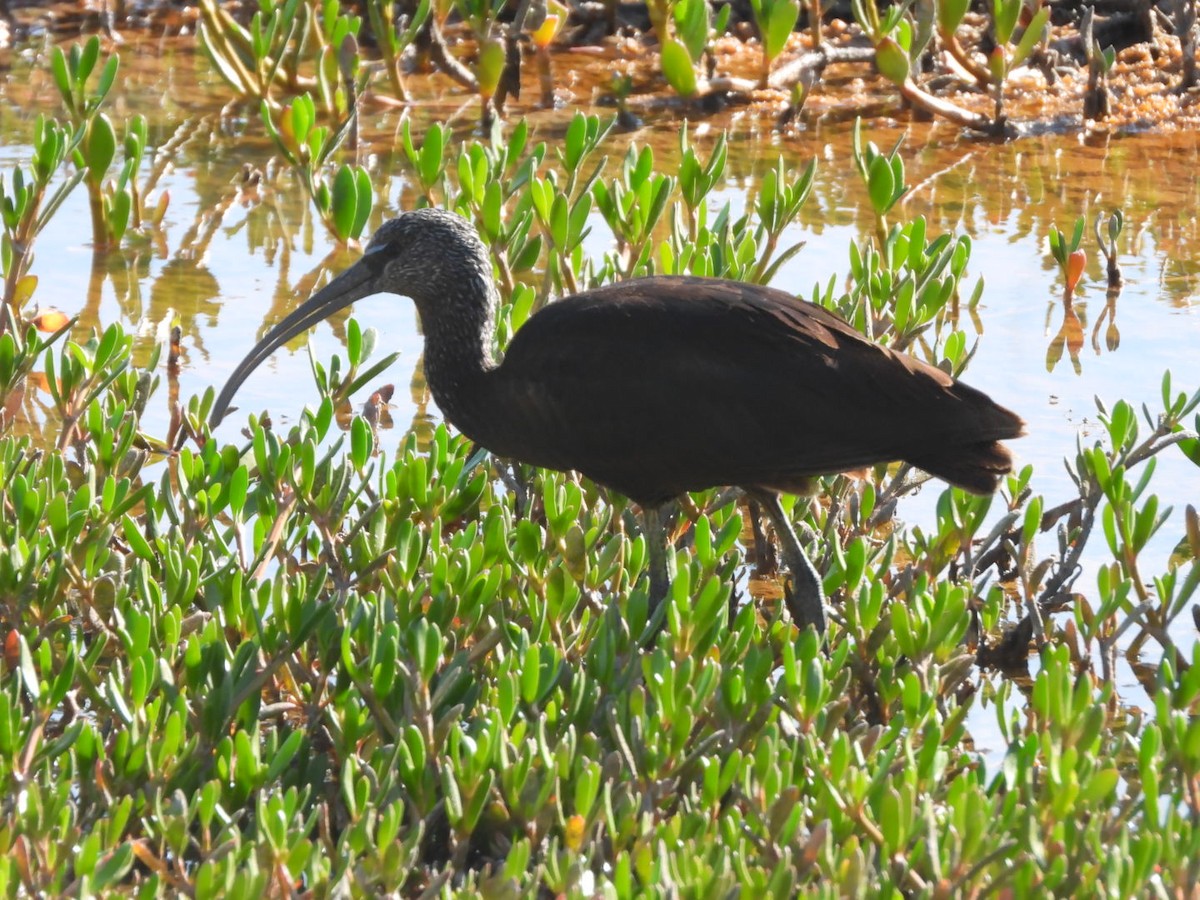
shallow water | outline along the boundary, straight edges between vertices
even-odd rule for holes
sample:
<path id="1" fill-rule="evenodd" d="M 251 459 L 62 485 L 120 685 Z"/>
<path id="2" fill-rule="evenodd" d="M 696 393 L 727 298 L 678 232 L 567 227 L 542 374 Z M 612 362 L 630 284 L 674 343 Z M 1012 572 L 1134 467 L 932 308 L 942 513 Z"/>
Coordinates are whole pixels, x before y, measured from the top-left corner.
<path id="1" fill-rule="evenodd" d="M 966 379 L 1027 419 L 1029 436 L 1013 445 L 1021 461 L 1036 464 L 1035 488 L 1053 505 L 1075 494 L 1060 460 L 1102 434 L 1093 397 L 1158 408 L 1163 370 L 1171 369 L 1177 392 L 1200 388 L 1200 303 L 1195 300 L 1200 263 L 1197 221 L 1200 138 L 1194 134 L 1115 136 L 1043 135 L 1000 146 L 967 138 L 945 125 L 917 125 L 906 130 L 876 122 L 867 136 L 886 148 L 903 134 L 909 194 L 899 215 L 927 217 L 930 233 L 954 229 L 974 240 L 970 275 L 987 281 L 977 320 L 979 348 Z M 149 117 L 153 146 L 186 131 L 158 186 L 171 192 L 163 239 L 93 258 L 85 191 L 78 189 L 36 242 L 37 303 L 80 316 L 81 328 L 121 321 L 141 334 L 138 353 L 143 360 L 172 323 L 183 328 L 182 396 L 221 385 L 259 335 L 307 296 L 324 266 L 339 269 L 353 257 L 336 253 L 293 182 L 286 175 L 247 192 L 239 186 L 244 166 L 271 172 L 270 153 L 253 109 L 221 110 L 225 89 L 187 39 L 163 39 L 126 58 L 111 112 L 117 121 L 138 111 Z M 791 238 L 808 244 L 781 272 L 775 284 L 802 295 L 848 271 L 847 244 L 870 234 L 873 221 L 850 163 L 849 128 L 843 121 L 812 121 L 785 138 L 771 131 L 772 115 L 736 108 L 690 125 L 701 147 L 729 128 L 730 177 L 715 199 L 739 205 L 751 196 L 765 167 L 781 152 L 798 169 L 814 156 L 820 161 L 814 192 Z M 392 416 L 398 434 L 384 440 L 387 449 L 413 424 L 424 427 L 438 415 L 424 394 L 419 365 L 421 342 L 412 305 L 402 298 L 379 296 L 355 304 L 354 316 L 379 330 L 381 348 L 400 349 L 401 359 L 387 377 L 397 385 Z M 303 338 L 278 353 L 249 379 L 223 432 L 231 439 L 248 411 L 269 408 L 278 423 L 290 422 L 315 395 Z M 54 91 L 35 54 L 12 57 L 0 117 L 0 172 L 27 161 L 33 116 Z M 395 156 L 401 111 L 372 106 L 364 116 L 362 160 L 374 173 L 378 202 L 371 228 L 409 202 Z M 1081 342 L 1053 349 L 1063 323 L 1062 286 L 1045 242 L 1051 223 L 1068 232 L 1078 214 L 1087 216 L 1088 269 L 1074 305 Z M 1177 509 L 1145 556 L 1145 572 L 1159 572 L 1183 532 L 1182 506 L 1200 503 L 1200 470 L 1173 449 L 1161 456 L 1155 484 L 1162 499 Z M 414 122 L 455 115 L 459 137 L 470 134 L 476 105 L 442 77 L 415 82 Z M 1106 309 L 1104 273 L 1090 225 L 1096 214 L 1120 208 L 1126 217 L 1119 253 L 1126 283 L 1112 310 Z M 660 161 L 676 154 L 679 121 L 671 111 L 625 139 L 653 146 Z M 544 140 L 556 137 L 572 112 L 515 107 L 510 114 L 526 116 Z M 313 339 L 321 359 L 340 349 L 346 315 L 315 329 Z M 931 520 L 937 491 L 929 489 L 902 510 L 909 523 Z M 158 392 L 146 424 L 165 429 L 168 417 L 166 390 Z M 603 222 L 596 216 L 588 248 L 597 253 L 608 246 Z M 1186 648 L 1196 639 L 1189 623 L 1177 625 L 1175 638 Z M 577 101 L 590 101 L 595 88 L 576 80 Z M 1078 589 L 1091 590 L 1095 573 L 1085 570 Z"/>

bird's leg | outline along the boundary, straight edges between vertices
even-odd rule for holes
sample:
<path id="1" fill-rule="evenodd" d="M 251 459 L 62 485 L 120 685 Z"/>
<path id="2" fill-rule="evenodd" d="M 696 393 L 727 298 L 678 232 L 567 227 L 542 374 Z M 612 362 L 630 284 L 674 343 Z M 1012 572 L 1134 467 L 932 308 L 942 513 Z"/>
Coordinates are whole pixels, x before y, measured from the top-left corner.
<path id="1" fill-rule="evenodd" d="M 774 547 L 767 539 L 763 529 L 761 518 L 761 506 L 755 498 L 747 493 L 746 500 L 754 541 L 755 556 L 759 576 L 774 574 L 777 570 L 777 560 Z"/>
<path id="2" fill-rule="evenodd" d="M 653 621 L 669 590 L 669 579 L 666 555 L 666 545 L 667 537 L 662 518 L 662 509 L 653 505 L 646 505 L 643 509 L 645 532 L 649 556 L 650 595 L 649 602 L 649 620 Z"/>
<path id="3" fill-rule="evenodd" d="M 752 490 L 747 493 L 756 500 L 767 513 L 780 540 L 781 551 L 794 580 L 794 592 L 787 596 L 788 609 L 797 626 L 802 629 L 811 624 L 821 636 L 826 631 L 825 603 L 821 579 L 801 546 L 791 523 L 781 507 L 777 493 L 772 491 Z"/>

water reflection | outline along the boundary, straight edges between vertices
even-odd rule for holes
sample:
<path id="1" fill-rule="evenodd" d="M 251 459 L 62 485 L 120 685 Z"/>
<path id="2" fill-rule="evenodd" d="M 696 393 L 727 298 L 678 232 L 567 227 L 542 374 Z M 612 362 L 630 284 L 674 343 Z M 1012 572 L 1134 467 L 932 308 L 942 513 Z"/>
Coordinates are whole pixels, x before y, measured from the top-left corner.
<path id="1" fill-rule="evenodd" d="M 1092 346 L 1097 356 L 1101 354 L 1099 338 L 1101 329 L 1107 320 L 1108 324 L 1104 332 L 1105 347 L 1109 352 L 1118 350 L 1120 342 L 1120 334 L 1116 321 L 1116 307 L 1117 299 L 1120 293 L 1120 287 L 1108 289 L 1106 296 L 1106 305 L 1100 316 L 1096 321 L 1092 333 Z"/>
<path id="2" fill-rule="evenodd" d="M 1076 298 L 1065 298 L 1059 304 L 1053 301 L 1047 306 L 1046 319 L 1046 333 L 1050 333 L 1056 308 L 1060 311 L 1061 318 L 1057 331 L 1051 339 L 1046 352 L 1046 370 L 1052 373 L 1066 350 L 1075 374 L 1080 376 L 1084 369 L 1079 355 L 1084 347 L 1084 336 L 1088 328 L 1088 304 Z M 1091 328 L 1090 344 L 1095 356 L 1099 356 L 1104 352 L 1116 352 L 1119 348 L 1121 335 L 1116 319 L 1119 287 L 1107 290 L 1105 304 Z"/>
<path id="3" fill-rule="evenodd" d="M 1075 374 L 1081 374 L 1082 368 L 1079 358 L 1079 353 L 1084 344 L 1083 331 L 1084 323 L 1081 319 L 1073 298 L 1064 296 L 1061 303 L 1062 317 L 1061 324 L 1057 333 L 1050 342 L 1046 355 L 1046 363 L 1047 371 L 1052 372 L 1061 358 L 1065 346 L 1069 355 Z M 1052 302 L 1047 311 L 1047 332 L 1049 329 L 1054 305 Z"/>

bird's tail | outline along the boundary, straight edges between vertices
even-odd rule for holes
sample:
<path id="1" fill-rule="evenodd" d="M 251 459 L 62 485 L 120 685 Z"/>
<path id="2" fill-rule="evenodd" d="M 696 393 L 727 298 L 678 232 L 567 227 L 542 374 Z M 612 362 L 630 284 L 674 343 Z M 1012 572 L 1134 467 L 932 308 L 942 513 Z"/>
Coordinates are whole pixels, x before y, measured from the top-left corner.
<path id="1" fill-rule="evenodd" d="M 1019 416 L 966 385 L 955 383 L 953 393 L 968 404 L 973 422 L 969 434 L 964 434 L 961 442 L 950 438 L 942 447 L 907 460 L 913 465 L 960 488 L 978 494 L 992 493 L 998 488 L 1001 478 L 1013 470 L 1012 454 L 1000 441 L 1020 437 L 1025 433 L 1023 420 Z"/>
<path id="2" fill-rule="evenodd" d="M 1006 447 L 996 441 L 984 441 L 972 444 L 950 448 L 946 453 L 911 459 L 913 465 L 951 484 L 976 494 L 993 493 L 999 485 L 1000 479 L 1012 471 L 1012 456 Z"/>

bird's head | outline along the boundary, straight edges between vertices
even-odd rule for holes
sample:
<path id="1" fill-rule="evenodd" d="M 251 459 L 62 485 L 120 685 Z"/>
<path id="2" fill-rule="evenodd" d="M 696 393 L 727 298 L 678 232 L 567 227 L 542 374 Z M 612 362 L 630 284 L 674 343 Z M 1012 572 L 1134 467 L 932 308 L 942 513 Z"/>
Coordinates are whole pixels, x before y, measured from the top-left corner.
<path id="1" fill-rule="evenodd" d="M 435 285 L 444 286 L 447 279 L 455 279 L 481 271 L 490 274 L 490 259 L 486 248 L 472 225 L 456 213 L 441 209 L 427 208 L 407 212 L 383 224 L 375 233 L 368 244 L 360 263 L 372 269 L 379 284 L 376 290 L 412 296 L 420 302 L 422 289 Z"/>
<path id="2" fill-rule="evenodd" d="M 438 314 L 437 308 L 458 296 L 477 303 L 477 298 L 492 296 L 489 254 L 471 224 L 457 214 L 440 209 L 422 209 L 404 213 L 382 225 L 372 237 L 362 257 L 286 317 L 253 348 L 224 385 L 210 415 L 214 427 L 223 419 L 238 388 L 262 362 L 287 341 L 359 299 L 379 293 L 392 293 L 413 297 L 424 320 Z M 478 310 L 481 317 L 487 319 L 488 310 Z"/>

